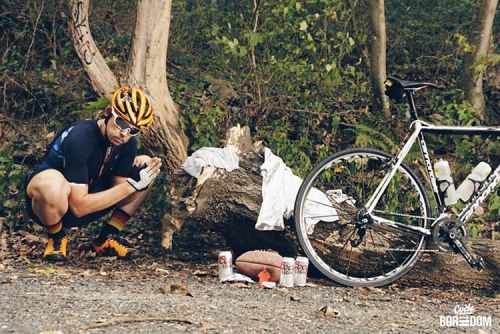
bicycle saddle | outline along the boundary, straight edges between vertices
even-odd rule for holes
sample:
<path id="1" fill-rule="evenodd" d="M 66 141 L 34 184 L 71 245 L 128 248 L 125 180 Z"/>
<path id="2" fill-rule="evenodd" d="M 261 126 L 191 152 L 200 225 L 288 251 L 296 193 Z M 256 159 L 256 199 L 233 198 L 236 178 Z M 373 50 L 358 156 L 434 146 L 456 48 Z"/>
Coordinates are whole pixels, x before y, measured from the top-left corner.
<path id="1" fill-rule="evenodd" d="M 420 81 L 409 81 L 389 76 L 388 76 L 384 84 L 385 86 L 385 95 L 394 100 L 399 101 L 405 96 L 406 91 L 411 91 L 415 92 L 424 89 L 431 88 L 441 89 L 445 87 L 430 82 Z"/>

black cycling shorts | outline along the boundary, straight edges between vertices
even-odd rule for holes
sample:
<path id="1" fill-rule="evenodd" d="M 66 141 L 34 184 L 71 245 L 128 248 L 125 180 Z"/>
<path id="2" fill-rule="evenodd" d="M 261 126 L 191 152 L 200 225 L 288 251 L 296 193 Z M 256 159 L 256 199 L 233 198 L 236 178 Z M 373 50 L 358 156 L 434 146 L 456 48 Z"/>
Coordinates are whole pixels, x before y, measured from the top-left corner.
<path id="1" fill-rule="evenodd" d="M 64 227 L 81 227 L 99 219 L 105 215 L 115 207 L 114 205 L 112 206 L 88 215 L 80 217 L 75 216 L 69 208 L 68 212 L 62 217 L 62 223 Z M 51 167 L 37 166 L 38 167 L 26 176 L 24 183 L 26 210 L 30 217 L 38 224 L 44 226 L 38 217 L 37 217 L 32 208 L 32 201 L 27 192 L 27 187 L 30 181 L 34 176 L 43 171 Z M 98 180 L 98 182 L 94 183 L 89 186 L 89 193 L 96 193 L 111 188 L 111 179 L 107 180 Z M 135 169 L 139 168 L 135 166 L 132 169 L 131 174 L 136 173 Z"/>

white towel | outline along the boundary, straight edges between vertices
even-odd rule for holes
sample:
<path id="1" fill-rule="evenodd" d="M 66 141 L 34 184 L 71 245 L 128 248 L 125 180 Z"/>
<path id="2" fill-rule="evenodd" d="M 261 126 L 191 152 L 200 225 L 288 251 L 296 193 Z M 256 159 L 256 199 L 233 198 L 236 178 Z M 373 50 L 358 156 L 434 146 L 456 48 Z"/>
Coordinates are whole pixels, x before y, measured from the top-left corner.
<path id="1" fill-rule="evenodd" d="M 293 215 L 295 201 L 297 194 L 303 180 L 294 174 L 285 164 L 282 159 L 273 154 L 270 149 L 265 148 L 265 160 L 261 167 L 261 174 L 263 178 L 262 185 L 262 194 L 263 200 L 255 228 L 258 230 L 284 230 L 284 218 L 288 219 Z M 317 189 L 313 188 L 309 194 L 310 201 L 305 205 L 304 212 L 305 217 L 318 216 L 322 218 L 306 218 L 306 225 L 308 233 L 312 234 L 315 224 L 321 220 L 329 222 L 339 220 L 334 208 L 326 195 Z"/>
<path id="2" fill-rule="evenodd" d="M 197 150 L 182 164 L 182 168 L 190 175 L 197 178 L 200 174 L 203 167 L 208 166 L 213 166 L 218 168 L 222 168 L 228 171 L 231 171 L 239 167 L 239 158 L 237 154 L 237 148 L 234 146 L 229 146 L 224 148 L 218 148 L 204 147 Z"/>

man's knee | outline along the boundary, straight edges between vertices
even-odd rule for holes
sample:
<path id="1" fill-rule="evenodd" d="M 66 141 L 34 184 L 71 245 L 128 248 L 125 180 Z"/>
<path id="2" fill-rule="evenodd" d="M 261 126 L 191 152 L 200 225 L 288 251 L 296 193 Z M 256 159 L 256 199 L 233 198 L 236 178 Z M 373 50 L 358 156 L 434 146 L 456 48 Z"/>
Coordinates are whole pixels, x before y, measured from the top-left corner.
<path id="1" fill-rule="evenodd" d="M 27 189 L 28 196 L 40 203 L 45 203 L 52 206 L 62 205 L 67 202 L 70 191 L 70 185 L 61 173 L 55 170 L 45 170 L 34 176 L 32 180 L 29 183 Z"/>

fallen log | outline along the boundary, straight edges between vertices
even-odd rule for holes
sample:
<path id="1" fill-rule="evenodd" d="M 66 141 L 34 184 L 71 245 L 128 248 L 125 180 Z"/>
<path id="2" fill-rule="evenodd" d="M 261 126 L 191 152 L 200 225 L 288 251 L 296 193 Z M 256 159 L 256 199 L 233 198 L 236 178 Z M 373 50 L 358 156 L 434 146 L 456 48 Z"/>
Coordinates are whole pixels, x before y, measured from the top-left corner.
<path id="1" fill-rule="evenodd" d="M 260 167 L 265 160 L 259 144 L 251 144 L 249 128 L 232 128 L 229 133 L 227 142 L 238 147 L 240 154 L 239 168 L 229 172 L 211 167 L 205 167 L 198 179 L 192 178 L 185 174 L 179 174 L 175 181 L 184 187 L 176 186 L 177 192 L 172 195 L 173 209 L 171 214 L 164 218 L 164 233 L 169 241 L 164 244 L 167 248 L 171 247 L 172 234 L 181 228 L 184 221 L 188 219 L 195 219 L 201 224 L 209 224 L 224 236 L 236 256 L 248 250 L 263 249 L 272 249 L 284 256 L 294 257 L 302 253 L 295 233 L 293 221 L 287 221 L 285 232 L 256 231 L 255 227 L 262 202 L 262 177 L 260 173 Z M 498 289 L 500 285 L 498 270 L 500 262 L 499 241 L 469 240 L 469 244 L 475 253 L 485 259 L 486 269 L 480 273 L 470 268 L 461 256 L 442 253 L 426 253 L 413 269 L 396 283 L 408 286 L 459 287 L 474 289 Z"/>
<path id="2" fill-rule="evenodd" d="M 459 287 L 465 291 L 476 289 L 500 290 L 500 240 L 476 239 L 468 240 L 468 249 L 473 252 L 476 256 L 481 256 L 485 263 L 485 269 L 481 272 L 471 268 L 463 257 L 458 254 L 436 253 L 426 253 L 419 261 L 412 270 L 397 283 L 409 286 L 425 286 L 446 288 L 450 287 Z"/>

